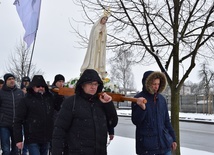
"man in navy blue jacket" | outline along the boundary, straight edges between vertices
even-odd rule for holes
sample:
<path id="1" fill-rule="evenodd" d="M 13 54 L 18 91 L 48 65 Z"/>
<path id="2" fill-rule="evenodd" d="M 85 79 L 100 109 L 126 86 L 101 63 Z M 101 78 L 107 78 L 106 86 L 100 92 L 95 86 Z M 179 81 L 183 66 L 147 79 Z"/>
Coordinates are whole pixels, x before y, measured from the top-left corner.
<path id="1" fill-rule="evenodd" d="M 165 88 L 166 84 L 166 79 L 164 74 L 160 72 L 148 71 L 144 73 L 142 81 L 143 85 L 143 89 L 140 93 L 135 96 L 136 98 L 143 97 L 147 100 L 147 104 L 137 103 L 132 103 L 132 121 L 136 126 L 136 153 L 139 155 L 155 155 L 153 154 L 162 155 L 171 155 L 171 150 L 175 150 L 177 146 L 174 130 L 173 129 L 169 117 L 168 110 L 165 98 L 160 94 Z"/>

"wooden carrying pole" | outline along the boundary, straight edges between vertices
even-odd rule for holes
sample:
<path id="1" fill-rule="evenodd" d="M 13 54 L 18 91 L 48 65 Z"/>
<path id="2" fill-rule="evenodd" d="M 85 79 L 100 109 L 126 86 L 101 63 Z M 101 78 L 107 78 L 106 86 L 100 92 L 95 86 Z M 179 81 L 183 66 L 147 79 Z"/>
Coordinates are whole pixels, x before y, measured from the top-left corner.
<path id="1" fill-rule="evenodd" d="M 113 101 L 120 102 L 129 101 L 133 102 L 137 102 L 137 98 L 127 97 L 122 94 L 107 92 L 105 92 L 106 93 L 110 96 L 111 96 Z M 60 95 L 67 96 L 71 96 L 75 94 L 75 89 L 73 88 L 61 87 L 63 88 L 54 88 L 53 91 L 56 92 Z M 145 98 L 144 105 L 145 103 L 146 105 L 147 101 Z M 100 93 L 99 94 L 99 95 L 103 95 L 101 94 L 104 93 L 104 92 Z"/>

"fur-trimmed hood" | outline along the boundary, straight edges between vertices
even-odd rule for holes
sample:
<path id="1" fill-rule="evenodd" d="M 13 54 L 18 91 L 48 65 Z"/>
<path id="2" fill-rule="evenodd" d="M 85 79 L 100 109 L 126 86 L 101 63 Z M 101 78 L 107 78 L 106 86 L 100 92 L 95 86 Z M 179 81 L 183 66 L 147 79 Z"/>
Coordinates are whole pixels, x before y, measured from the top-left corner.
<path id="1" fill-rule="evenodd" d="M 150 93 L 150 94 L 154 94 L 154 93 L 151 88 L 153 80 L 157 78 L 161 79 L 160 80 L 160 84 L 158 92 L 159 93 L 163 92 L 166 86 L 167 81 L 166 80 L 165 74 L 161 72 L 157 71 L 147 71 L 146 73 L 145 71 L 142 81 L 143 87 L 143 91 L 146 91 Z"/>

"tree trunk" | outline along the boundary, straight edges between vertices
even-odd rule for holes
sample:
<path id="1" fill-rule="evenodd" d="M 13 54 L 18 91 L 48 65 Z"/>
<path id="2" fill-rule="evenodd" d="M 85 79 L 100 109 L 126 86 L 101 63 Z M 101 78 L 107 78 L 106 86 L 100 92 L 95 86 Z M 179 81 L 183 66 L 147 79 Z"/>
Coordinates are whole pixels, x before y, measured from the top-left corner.
<path id="1" fill-rule="evenodd" d="M 173 155 L 180 155 L 180 137 L 179 122 L 179 105 L 180 107 L 179 102 L 179 93 L 172 89 L 171 92 L 172 96 L 171 94 L 171 122 L 173 127 L 175 131 L 176 136 L 177 148 L 175 152 L 173 152 Z"/>

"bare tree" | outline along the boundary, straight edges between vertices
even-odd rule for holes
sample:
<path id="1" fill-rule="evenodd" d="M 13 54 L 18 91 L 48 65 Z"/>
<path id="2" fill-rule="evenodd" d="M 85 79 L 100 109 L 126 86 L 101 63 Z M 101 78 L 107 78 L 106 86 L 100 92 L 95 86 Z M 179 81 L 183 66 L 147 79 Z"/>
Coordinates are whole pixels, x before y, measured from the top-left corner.
<path id="1" fill-rule="evenodd" d="M 127 94 L 127 90 L 135 90 L 134 85 L 134 76 L 131 68 L 133 64 L 132 61 L 132 52 L 131 52 L 128 50 L 123 50 L 123 48 L 120 48 L 119 51 L 114 52 L 116 53 L 114 57 L 113 57 L 109 60 L 111 65 L 111 79 L 113 82 L 118 84 L 120 88 L 122 88 L 123 91 L 125 95 Z"/>
<path id="2" fill-rule="evenodd" d="M 199 78 L 201 79 L 200 84 L 200 85 L 202 89 L 203 91 L 204 89 L 204 95 L 206 99 L 207 109 L 207 113 L 209 112 L 208 103 L 210 94 L 210 90 L 212 82 L 214 79 L 214 72 L 206 66 L 210 65 L 205 63 L 204 63 L 202 64 L 201 65 L 201 70 L 199 70 Z"/>
<path id="3" fill-rule="evenodd" d="M 181 87 L 195 66 L 196 59 L 205 58 L 213 58 L 214 47 L 213 43 L 214 37 L 214 5 L 213 0 L 173 0 L 147 1 L 139 0 L 104 0 L 100 1 L 82 0 L 75 0 L 76 4 L 81 6 L 85 15 L 88 20 L 84 24 L 93 23 L 95 15 L 100 14 L 103 9 L 110 6 L 111 12 L 111 16 L 108 22 L 108 49 L 116 49 L 125 45 L 129 48 L 131 48 L 136 62 L 147 63 L 156 62 L 158 65 L 161 71 L 165 73 L 169 85 L 171 89 L 171 121 L 176 133 L 178 148 L 175 154 L 180 155 L 179 115 L 179 96 Z M 182 76 L 180 76 L 180 64 L 184 64 L 186 70 Z M 86 43 L 87 39 L 77 31 L 75 32 L 83 39 L 82 43 Z M 179 77 L 183 77 L 180 80 Z"/>
<path id="4" fill-rule="evenodd" d="M 11 73 L 15 75 L 16 77 L 17 83 L 20 84 L 22 77 L 27 76 L 31 77 L 36 74 L 45 74 L 40 70 L 36 70 L 36 66 L 34 64 L 30 64 L 30 49 L 26 49 L 26 46 L 24 42 L 22 41 L 20 41 L 20 45 L 18 45 L 15 49 L 16 53 L 12 53 L 10 57 L 8 58 L 8 62 L 6 70 Z M 29 76 L 28 74 L 29 66 L 30 67 Z"/>
<path id="5" fill-rule="evenodd" d="M 201 91 L 201 89 L 198 83 L 194 83 L 190 81 L 187 81 L 187 83 L 186 81 L 184 85 L 188 86 L 188 88 L 189 86 L 191 90 L 191 94 L 196 94 L 197 95 L 201 93 L 200 89 Z"/>

